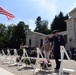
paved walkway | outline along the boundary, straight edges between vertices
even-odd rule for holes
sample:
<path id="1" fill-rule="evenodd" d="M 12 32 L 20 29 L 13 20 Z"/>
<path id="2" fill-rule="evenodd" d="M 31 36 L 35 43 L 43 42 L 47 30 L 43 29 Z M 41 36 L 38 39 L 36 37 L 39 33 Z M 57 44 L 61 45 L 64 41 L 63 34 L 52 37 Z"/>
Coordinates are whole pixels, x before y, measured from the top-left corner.
<path id="1" fill-rule="evenodd" d="M 15 66 L 9 67 L 8 64 L 1 65 L 3 64 L 0 62 L 0 75 L 33 75 L 33 69 L 31 68 L 25 68 L 19 71 L 17 70 L 17 66 Z M 72 69 L 76 70 L 76 65 L 76 61 L 70 60 L 72 61 L 64 60 L 63 68 L 64 67 L 65 68 Z M 44 71 L 40 72 L 36 75 L 52 75 L 51 72 L 47 72 Z M 76 75 L 76 71 L 74 72 L 75 73 L 71 72 L 67 71 L 69 72 L 64 72 L 64 75 Z M 53 60 L 52 60 L 51 61 L 54 69 L 55 65 L 55 61 Z M 53 72 L 53 75 L 58 75 L 58 73 L 57 72 Z M 53 71 L 54 71 L 54 70 L 53 69 Z"/>
<path id="2" fill-rule="evenodd" d="M 16 75 L 2 68 L 0 68 L 0 75 Z"/>

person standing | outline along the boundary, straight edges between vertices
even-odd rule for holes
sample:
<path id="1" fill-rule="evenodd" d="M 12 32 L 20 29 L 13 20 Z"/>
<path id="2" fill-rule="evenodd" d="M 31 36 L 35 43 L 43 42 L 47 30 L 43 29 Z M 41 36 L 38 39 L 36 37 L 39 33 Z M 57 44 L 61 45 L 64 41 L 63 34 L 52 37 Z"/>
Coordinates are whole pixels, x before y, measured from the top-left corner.
<path id="1" fill-rule="evenodd" d="M 45 58 L 49 60 L 49 57 L 51 48 L 49 40 L 49 39 L 48 35 L 45 39 L 44 43 L 43 47 L 44 45 L 44 54 Z"/>
<path id="2" fill-rule="evenodd" d="M 55 60 L 56 66 L 56 68 L 54 69 L 59 70 L 60 66 L 60 61 L 59 60 L 61 56 L 60 55 L 60 46 L 65 46 L 65 42 L 63 36 L 58 34 L 58 31 L 56 30 L 53 31 L 54 36 L 51 38 L 49 38 L 49 42 L 53 42 L 53 52 Z"/>

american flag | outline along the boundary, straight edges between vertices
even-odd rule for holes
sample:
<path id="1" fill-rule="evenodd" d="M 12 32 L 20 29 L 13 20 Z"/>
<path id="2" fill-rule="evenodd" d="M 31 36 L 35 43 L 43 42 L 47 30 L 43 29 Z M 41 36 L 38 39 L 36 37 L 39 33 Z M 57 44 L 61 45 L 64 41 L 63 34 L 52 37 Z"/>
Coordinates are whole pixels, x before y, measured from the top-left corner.
<path id="1" fill-rule="evenodd" d="M 9 19 L 7 20 L 10 20 L 15 17 L 15 16 L 8 12 L 4 9 L 1 7 L 0 8 L 0 14 L 7 15 L 5 16 Z"/>

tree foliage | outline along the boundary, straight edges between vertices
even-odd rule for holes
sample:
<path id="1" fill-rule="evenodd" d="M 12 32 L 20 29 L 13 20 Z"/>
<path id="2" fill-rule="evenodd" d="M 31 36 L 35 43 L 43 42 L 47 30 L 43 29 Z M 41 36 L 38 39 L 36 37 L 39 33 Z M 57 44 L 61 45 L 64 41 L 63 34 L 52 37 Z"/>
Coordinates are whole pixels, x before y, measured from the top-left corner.
<path id="1" fill-rule="evenodd" d="M 13 24 L 8 25 L 7 28 L 4 24 L 0 24 L 0 48 L 4 48 L 8 47 L 13 48 L 19 48 L 21 43 L 23 42 L 24 44 L 26 41 L 26 33 L 29 29 L 29 26 L 27 25 L 22 21 L 20 21 L 17 25 Z"/>
<path id="2" fill-rule="evenodd" d="M 48 21 L 46 20 L 42 20 L 40 16 L 38 16 L 35 22 L 36 26 L 35 30 L 33 31 L 45 34 L 48 34 L 52 32 L 48 29 Z"/>
<path id="3" fill-rule="evenodd" d="M 62 31 L 66 31 L 66 27 L 67 29 L 65 20 L 68 19 L 68 15 L 64 16 L 62 12 L 61 11 L 57 17 L 56 15 L 51 25 L 51 30 L 54 31 L 52 30 L 57 30 L 61 32 Z"/>
<path id="4" fill-rule="evenodd" d="M 0 47 L 5 46 L 4 43 L 5 38 L 4 38 L 6 30 L 6 26 L 4 24 L 0 23 Z"/>

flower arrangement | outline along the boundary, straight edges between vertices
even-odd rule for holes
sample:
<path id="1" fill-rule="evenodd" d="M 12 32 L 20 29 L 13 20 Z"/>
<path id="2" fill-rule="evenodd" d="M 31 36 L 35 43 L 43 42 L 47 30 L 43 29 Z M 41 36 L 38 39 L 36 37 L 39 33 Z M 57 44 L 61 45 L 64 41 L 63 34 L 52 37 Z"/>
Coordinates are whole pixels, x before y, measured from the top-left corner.
<path id="1" fill-rule="evenodd" d="M 23 63 L 24 63 L 28 65 L 30 65 L 30 62 L 28 58 L 24 58 Z"/>
<path id="2" fill-rule="evenodd" d="M 36 59 L 32 59 L 24 58 L 23 63 L 28 64 L 26 65 L 35 64 L 36 63 Z"/>
<path id="3" fill-rule="evenodd" d="M 34 64 L 36 63 L 36 59 L 30 59 L 31 63 Z"/>
<path id="4" fill-rule="evenodd" d="M 51 67 L 52 66 L 50 61 L 48 60 L 44 61 L 40 61 L 40 67 L 43 69 L 47 69 L 47 67 Z"/>

